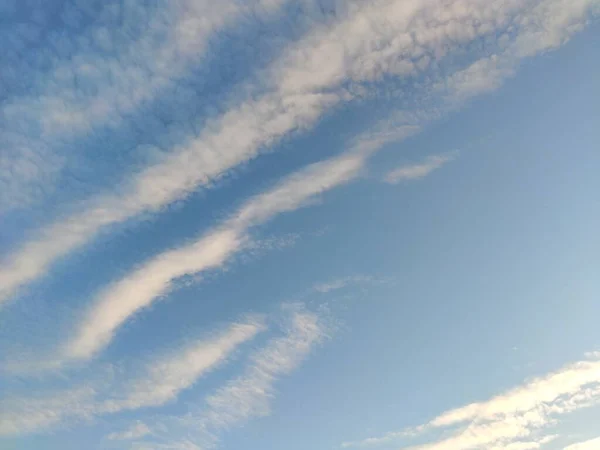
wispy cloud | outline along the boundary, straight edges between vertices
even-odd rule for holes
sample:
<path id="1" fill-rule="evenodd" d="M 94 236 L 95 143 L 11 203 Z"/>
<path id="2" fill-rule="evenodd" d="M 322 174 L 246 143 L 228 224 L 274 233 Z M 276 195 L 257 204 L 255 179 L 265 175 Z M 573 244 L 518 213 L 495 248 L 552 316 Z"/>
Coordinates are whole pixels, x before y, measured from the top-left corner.
<path id="1" fill-rule="evenodd" d="M 403 139 L 423 129 L 424 125 L 476 95 L 494 90 L 515 72 L 522 60 L 562 45 L 600 11 L 598 0 L 422 0 L 348 1 L 326 24 L 316 23 L 245 84 L 235 87 L 225 103 L 229 109 L 211 119 L 200 117 L 196 123 L 176 124 L 176 144 L 171 141 L 158 162 L 123 177 L 123 182 L 68 209 L 75 212 L 44 227 L 0 263 L 0 306 L 16 295 L 20 287 L 43 276 L 58 259 L 84 246 L 102 231 L 145 213 L 157 213 L 201 188 L 210 188 L 220 177 L 271 148 L 284 137 L 311 127 L 328 111 L 345 102 L 383 94 L 395 96 L 404 112 L 390 124 L 358 139 L 357 144 L 341 155 L 306 167 L 262 193 L 244 201 L 238 209 L 191 242 L 159 254 L 142 263 L 124 277 L 104 287 L 85 310 L 66 341 L 39 366 L 57 368 L 78 360 L 87 361 L 100 353 L 129 319 L 168 294 L 180 277 L 222 268 L 237 254 L 252 247 L 254 229 L 281 214 L 301 208 L 327 192 L 358 177 L 370 155 L 388 142 Z M 37 191 L 52 190 L 52 176 L 69 158 L 55 149 L 99 125 L 119 126 L 121 119 L 169 90 L 179 77 L 203 57 L 212 35 L 244 16 L 258 16 L 259 21 L 282 6 L 287 0 L 226 1 L 219 3 L 200 1 L 157 2 L 158 6 L 140 20 L 136 6 L 125 15 L 120 11 L 117 20 L 147 25 L 134 33 L 107 30 L 103 24 L 117 18 L 100 16 L 83 34 L 52 41 L 52 58 L 38 63 L 51 71 L 34 75 L 31 92 L 3 100 L 0 136 L 8 150 L 0 155 L 0 209 L 27 202 Z M 127 379 L 110 380 L 38 396 L 2 399 L 0 435 L 22 434 L 113 413 L 163 405 L 173 401 L 267 328 L 261 317 L 247 317 L 214 334 L 157 357 Z M 380 445 L 443 429 L 446 433 L 417 448 L 431 450 L 480 448 L 522 450 L 539 448 L 556 437 L 544 435 L 563 415 L 600 403 L 600 363 L 596 354 L 587 359 L 486 401 L 448 411 L 421 426 L 342 445 L 346 447 Z M 108 440 L 157 440 L 146 448 L 195 448 L 216 443 L 222 433 L 252 418 L 269 414 L 277 380 L 295 370 L 328 332 L 320 316 L 301 308 L 292 310 L 284 335 L 270 338 L 263 350 L 253 353 L 245 370 L 206 398 L 204 409 L 151 426 L 153 421 L 137 422 L 129 429 L 107 435 Z M 422 178 L 447 163 L 454 155 L 434 155 L 420 163 L 395 169 L 386 176 L 389 183 Z M 327 293 L 371 278 L 345 277 L 312 287 L 314 292 Z M 467 55 L 463 47 L 474 42 L 485 47 L 481 52 Z M 572 446 L 581 450 L 598 443 L 598 439 Z M 401 97 L 400 83 L 414 88 Z M 102 49 L 105 53 L 88 52 L 92 48 Z M 143 449 L 145 442 L 131 443 Z"/>
<path id="2" fill-rule="evenodd" d="M 436 83 L 436 89 L 444 90 L 452 101 L 459 102 L 479 94 L 494 90 L 501 86 L 505 79 L 513 75 L 523 59 L 557 48 L 569 40 L 571 36 L 585 27 L 592 17 L 600 14 L 597 0 L 548 0 L 522 3 L 524 9 L 514 16 L 513 20 L 518 32 L 513 36 L 507 31 L 502 34 L 498 40 L 497 49 L 488 56 L 477 60 L 467 67 Z"/>
<path id="3" fill-rule="evenodd" d="M 211 35 L 243 18 L 266 18 L 278 9 L 286 0 L 257 0 L 242 2 L 226 0 L 218 3 L 184 0 L 173 2 L 159 0 L 155 5 L 119 4 L 110 2 L 98 11 L 88 12 L 76 2 L 66 2 L 70 17 L 98 14 L 97 24 L 78 32 L 76 26 L 61 28 L 60 33 L 51 33 L 45 40 L 56 50 L 34 53 L 31 61 L 22 57 L 16 58 L 14 71 L 20 68 L 21 76 L 29 79 L 30 89 L 24 94 L 8 98 L 4 104 L 0 128 L 1 141 L 11 144 L 0 157 L 0 210 L 21 204 L 52 185 L 53 177 L 64 165 L 67 154 L 56 150 L 67 141 L 101 125 L 117 125 L 128 114 L 174 87 L 185 72 L 205 55 Z M 9 42 L 18 47 L 24 44 L 13 37 Z"/>
<path id="4" fill-rule="evenodd" d="M 116 330 L 130 317 L 141 309 L 146 307 L 168 291 L 175 279 L 187 274 L 193 274 L 220 267 L 234 254 L 243 248 L 248 239 L 247 233 L 250 228 L 265 222 L 278 214 L 297 209 L 316 196 L 350 180 L 359 173 L 367 156 L 364 152 L 354 152 L 312 165 L 292 175 L 271 189 L 251 199 L 226 221 L 190 244 L 158 255 L 123 279 L 115 283 L 102 293 L 77 328 L 75 335 L 66 345 L 63 357 L 69 359 L 89 359 L 110 342 Z"/>
<path id="5" fill-rule="evenodd" d="M 314 346 L 326 336 L 327 330 L 318 316 L 305 310 L 293 313 L 285 336 L 271 340 L 265 347 L 251 358 L 251 363 L 242 376 L 232 381 L 212 395 L 207 398 L 208 409 L 204 414 L 204 420 L 209 428 L 220 429 L 226 429 L 246 420 L 251 417 L 269 414 L 269 401 L 273 394 L 273 385 L 280 376 L 287 374 L 296 369 Z"/>
<path id="6" fill-rule="evenodd" d="M 179 349 L 172 354 L 151 362 L 141 378 L 124 384 L 119 395 L 113 394 L 113 398 L 103 402 L 97 407 L 101 411 L 113 412 L 128 409 L 137 409 L 141 407 L 162 405 L 176 398 L 182 391 L 191 387 L 198 379 L 217 367 L 222 363 L 242 344 L 254 338 L 256 334 L 265 329 L 262 319 L 258 318 L 244 322 L 232 324 L 218 335 L 210 339 L 198 341 L 187 347 Z"/>
<path id="7" fill-rule="evenodd" d="M 261 74 L 262 94 L 232 101 L 233 107 L 221 116 L 207 123 L 200 135 L 174 148 L 163 162 L 145 169 L 119 187 L 119 193 L 105 193 L 89 200 L 84 209 L 43 229 L 0 265 L 0 302 L 14 295 L 18 287 L 43 275 L 55 260 L 88 242 L 104 227 L 124 221 L 141 213 L 158 211 L 173 201 L 183 198 L 199 187 L 206 186 L 236 166 L 257 156 L 259 152 L 290 132 L 310 126 L 326 111 L 343 101 L 367 94 L 372 83 L 386 76 L 409 77 L 423 72 L 433 82 L 423 90 L 439 89 L 443 94 L 462 101 L 482 91 L 480 78 L 468 74 L 476 70 L 481 76 L 494 77 L 496 86 L 513 71 L 501 70 L 488 55 L 479 59 L 466 69 L 455 71 L 455 76 L 445 77 L 436 67 L 462 45 L 480 37 L 501 35 L 494 46 L 498 48 L 495 58 L 505 59 L 514 65 L 523 58 L 557 46 L 586 24 L 595 0 L 542 0 L 533 7 L 527 2 L 504 0 L 490 5 L 477 0 L 446 2 L 407 2 L 387 0 L 374 2 L 358 2 L 340 13 L 335 22 L 316 27 L 292 45 Z M 512 33 L 500 33 L 514 22 L 521 26 Z M 246 90 L 255 91 L 256 87 L 249 86 Z"/>
<path id="8" fill-rule="evenodd" d="M 491 446 L 490 450 L 536 450 L 542 448 L 547 444 L 557 439 L 559 435 L 549 435 L 547 436 L 541 436 L 536 439 L 521 441 L 513 442 L 509 444 L 492 447 Z"/>
<path id="9" fill-rule="evenodd" d="M 107 439 L 112 440 L 129 440 L 138 439 L 152 434 L 151 430 L 144 422 L 138 421 L 127 429 L 121 432 L 116 432 L 110 433 L 107 437 Z"/>
<path id="10" fill-rule="evenodd" d="M 578 410 L 600 404 L 600 361 L 596 359 L 588 359 L 569 365 L 558 371 L 539 378 L 532 379 L 523 385 L 483 402 L 470 404 L 444 413 L 427 423 L 411 429 L 361 441 L 344 443 L 344 447 L 375 445 L 389 442 L 393 439 L 419 434 L 438 428 L 455 428 L 439 440 L 415 447 L 421 450 L 454 450 L 484 448 L 533 448 L 548 437 L 543 435 L 536 439 L 541 433 L 555 425 L 560 417 Z"/>
<path id="11" fill-rule="evenodd" d="M 457 157 L 457 153 L 455 152 L 445 154 L 428 156 L 425 161 L 418 163 L 405 165 L 397 168 L 389 172 L 385 177 L 385 181 L 392 184 L 396 184 L 402 181 L 410 181 L 424 178 L 432 172 L 440 168 Z"/>
<path id="12" fill-rule="evenodd" d="M 11 435 L 24 434 L 47 429 L 57 425 L 70 418 L 77 417 L 79 421 L 93 416 L 93 401 L 97 393 L 93 387 L 82 387 L 52 393 L 48 395 L 24 398 L 3 398 L 0 413 L 0 435 Z"/>
<path id="13" fill-rule="evenodd" d="M 563 450 L 597 450 L 600 446 L 600 437 L 597 438 L 577 443 L 568 446 Z"/>
<path id="14" fill-rule="evenodd" d="M 3 407 L 0 413 L 0 435 L 22 434 L 46 429 L 66 423 L 127 410 L 159 406 L 174 400 L 185 390 L 191 387 L 199 379 L 225 362 L 240 345 L 253 339 L 257 334 L 265 329 L 264 320 L 259 317 L 251 317 L 244 321 L 235 322 L 211 337 L 192 342 L 165 355 L 155 357 L 132 377 L 130 373 L 126 379 L 91 381 L 83 386 L 61 391 L 56 391 L 44 396 L 8 399 L 3 400 Z"/>
<path id="15" fill-rule="evenodd" d="M 381 281 L 373 276 L 365 275 L 354 275 L 356 276 L 351 276 L 333 279 L 324 283 L 320 283 L 313 286 L 313 290 L 320 293 L 327 293 L 336 290 L 342 289 L 348 286 L 363 283 L 367 283 Z"/>
<path id="16" fill-rule="evenodd" d="M 341 445 L 342 448 L 349 448 L 374 447 L 392 443 L 397 441 L 403 438 L 412 437 L 419 434 L 412 430 L 404 430 L 406 431 L 389 432 L 381 436 L 367 438 L 359 441 L 351 441 L 343 442 Z"/>
<path id="17" fill-rule="evenodd" d="M 168 429 L 160 439 L 176 447 L 181 436 L 191 434 L 193 444 L 203 447 L 212 445 L 218 440 L 220 433 L 239 425 L 252 418 L 268 415 L 270 411 L 270 403 L 275 394 L 274 387 L 279 378 L 295 370 L 317 344 L 327 337 L 330 330 L 323 318 L 298 306 L 292 306 L 291 314 L 283 336 L 273 338 L 260 350 L 253 355 L 243 373 L 230 381 L 206 398 L 205 407 L 198 412 L 193 412 L 181 417 L 176 417 L 169 421 L 160 422 L 160 426 Z"/>

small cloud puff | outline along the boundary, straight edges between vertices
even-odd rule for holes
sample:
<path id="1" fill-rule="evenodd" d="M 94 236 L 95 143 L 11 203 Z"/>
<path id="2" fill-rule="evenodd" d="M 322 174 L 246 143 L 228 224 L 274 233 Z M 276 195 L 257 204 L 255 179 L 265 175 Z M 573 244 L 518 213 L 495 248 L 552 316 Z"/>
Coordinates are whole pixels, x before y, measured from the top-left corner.
<path id="1" fill-rule="evenodd" d="M 385 182 L 392 184 L 396 184 L 403 181 L 412 181 L 424 178 L 425 177 L 434 171 L 442 167 L 449 162 L 453 160 L 458 156 L 458 152 L 445 153 L 447 154 L 434 155 L 427 157 L 427 159 L 419 163 L 404 165 L 389 172 L 385 177 Z"/>
<path id="2" fill-rule="evenodd" d="M 144 422 L 138 421 L 127 429 L 121 432 L 115 432 L 111 433 L 106 437 L 110 440 L 129 440 L 138 439 L 148 435 L 152 434 L 151 430 Z"/>

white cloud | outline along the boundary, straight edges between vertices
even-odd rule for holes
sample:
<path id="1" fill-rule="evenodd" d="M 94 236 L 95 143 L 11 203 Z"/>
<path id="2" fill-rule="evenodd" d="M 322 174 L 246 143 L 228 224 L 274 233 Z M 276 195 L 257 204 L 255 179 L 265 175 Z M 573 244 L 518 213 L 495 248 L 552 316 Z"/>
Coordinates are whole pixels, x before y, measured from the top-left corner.
<path id="1" fill-rule="evenodd" d="M 350 180 L 359 173 L 367 156 L 366 152 L 352 152 L 323 162 L 313 164 L 286 178 L 272 189 L 247 201 L 239 210 L 223 223 L 190 244 L 158 255 L 124 278 L 108 287 L 99 297 L 78 327 L 74 337 L 67 343 L 63 357 L 67 359 L 88 359 L 109 343 L 117 329 L 132 315 L 149 305 L 170 289 L 173 280 L 184 275 L 198 273 L 220 267 L 234 254 L 243 248 L 250 227 L 263 223 L 278 214 L 299 208 L 316 196 Z"/>
<path id="2" fill-rule="evenodd" d="M 147 306 L 158 296 L 167 292 L 173 279 L 184 274 L 217 267 L 224 263 L 228 256 L 242 245 L 241 238 L 232 230 L 224 230 L 211 233 L 191 246 L 163 253 L 146 264 L 129 276 L 110 286 L 100 295 L 79 326 L 74 338 L 69 342 L 65 356 L 73 358 L 87 358 L 106 345 L 112 338 L 114 330 L 141 308 Z"/>
<path id="3" fill-rule="evenodd" d="M 127 440 L 138 439 L 148 435 L 153 434 L 151 430 L 144 422 L 138 421 L 126 430 L 121 432 L 115 432 L 111 433 L 106 437 L 110 440 Z"/>
<path id="4" fill-rule="evenodd" d="M 149 443 L 141 441 L 132 442 L 130 448 L 133 450 L 205 450 L 205 448 L 197 445 L 193 442 L 188 439 L 184 439 L 176 442 L 172 442 L 164 444 L 159 443 L 155 442 Z"/>
<path id="5" fill-rule="evenodd" d="M 414 436 L 414 432 L 410 430 L 406 431 L 390 432 L 382 436 L 376 437 L 367 438 L 359 441 L 351 441 L 343 442 L 341 445 L 342 448 L 360 447 L 371 447 L 378 446 L 391 443 L 396 441 L 402 438 L 410 437 Z"/>
<path id="6" fill-rule="evenodd" d="M 206 125 L 199 137 L 177 147 L 163 162 L 145 169 L 119 188 L 119 192 L 101 195 L 89 201 L 84 210 L 50 225 L 0 265 L 0 302 L 15 294 L 18 287 L 43 275 L 55 260 L 88 242 L 104 227 L 124 221 L 141 213 L 157 211 L 201 186 L 205 187 L 234 167 L 257 156 L 260 151 L 292 131 L 310 126 L 326 111 L 342 101 L 369 91 L 368 84 L 386 75 L 405 77 L 423 72 L 445 92 L 461 92 L 455 95 L 463 100 L 485 89 L 490 83 L 480 77 L 492 76 L 496 87 L 509 72 L 494 76 L 500 66 L 486 56 L 465 71 L 477 72 L 477 76 L 466 76 L 460 71 L 446 80 L 436 71 L 434 61 L 441 61 L 462 45 L 480 37 L 493 40 L 495 35 L 513 23 L 520 25 L 512 35 L 504 37 L 512 62 L 548 49 L 564 41 L 585 23 L 595 0 L 542 0 L 535 8 L 519 0 L 504 0 L 493 3 L 471 0 L 405 2 L 398 0 L 350 3 L 334 22 L 318 26 L 283 52 L 263 73 L 264 93 L 236 101 L 237 105 Z M 251 85 L 239 91 L 256 91 L 256 86 Z M 355 84 L 367 83 L 362 87 Z"/>
<path id="7" fill-rule="evenodd" d="M 70 137 L 81 135 L 95 126 L 106 124 L 118 124 L 124 115 L 167 91 L 192 64 L 198 63 L 207 50 L 210 37 L 217 31 L 235 23 L 240 18 L 266 18 L 278 9 L 286 0 L 258 0 L 243 2 L 226 0 L 218 2 L 182 0 L 159 2 L 154 7 L 138 6 L 133 3 L 117 6 L 108 4 L 100 11 L 96 26 L 91 26 L 81 35 L 75 33 L 71 36 L 68 27 L 61 27 L 61 33 L 52 34 L 45 40 L 50 44 L 47 49 L 36 54 L 37 59 L 31 62 L 29 67 L 21 67 L 22 76 L 31 77 L 31 89 L 27 94 L 10 98 L 3 106 L 3 118 L 0 129 L 1 141 L 12 143 L 0 157 L 0 168 L 9 170 L 0 170 L 0 210 L 26 203 L 52 184 L 52 178 L 63 166 L 65 158 L 59 156 L 54 148 Z M 49 70 L 39 71 L 39 61 L 43 57 Z M 24 65 L 22 54 L 18 52 L 20 58 L 15 58 L 16 65 Z M 141 33 L 134 31 L 140 27 L 136 22 L 145 24 Z M 64 52 L 53 50 L 53 46 L 64 49 Z"/>
<path id="8" fill-rule="evenodd" d="M 100 411 L 113 412 L 128 409 L 136 409 L 149 406 L 159 406 L 177 398 L 182 391 L 191 387 L 198 379 L 217 367 L 226 360 L 229 355 L 243 343 L 253 339 L 259 332 L 264 330 L 264 325 L 262 319 L 252 319 L 246 322 L 236 323 L 231 325 L 216 336 L 206 340 L 198 341 L 158 360 L 154 360 L 145 370 L 142 378 L 126 383 L 120 390 L 121 394 L 101 403 L 97 408 Z"/>
<path id="9" fill-rule="evenodd" d="M 167 432 L 160 439 L 169 442 L 164 448 L 177 448 L 182 429 L 184 434 L 194 436 L 190 443 L 204 447 L 213 445 L 218 438 L 220 433 L 239 425 L 252 418 L 270 414 L 270 403 L 275 394 L 274 385 L 279 378 L 294 371 L 308 355 L 317 343 L 326 338 L 329 330 L 322 317 L 298 307 L 293 307 L 291 317 L 286 327 L 284 336 L 271 338 L 262 349 L 253 355 L 243 373 L 238 377 L 233 379 L 206 398 L 205 407 L 198 412 L 192 412 L 185 416 L 173 418 L 169 421 L 160 422 L 160 428 L 167 427 Z M 155 448 L 163 448 L 158 444 Z"/>
<path id="10" fill-rule="evenodd" d="M 596 450 L 600 449 L 600 437 L 593 439 L 582 442 L 576 443 L 568 446 L 563 450 Z"/>
<path id="11" fill-rule="evenodd" d="M 568 366 L 556 372 L 543 377 L 534 379 L 523 385 L 485 402 L 471 404 L 457 409 L 451 410 L 439 416 L 429 424 L 434 427 L 448 426 L 466 422 L 475 419 L 491 419 L 495 417 L 511 413 L 527 413 L 541 406 L 548 408 L 546 412 L 569 412 L 571 407 L 581 403 L 588 394 L 595 394 L 595 390 L 589 390 L 600 382 L 600 361 L 594 360 L 584 360 Z M 576 404 L 571 404 L 569 400 L 574 400 Z M 585 393 L 585 397 L 578 397 Z"/>
<path id="12" fill-rule="evenodd" d="M 426 160 L 420 163 L 401 166 L 389 172 L 385 177 L 385 181 L 389 183 L 394 184 L 404 181 L 410 181 L 420 179 L 427 176 L 432 172 L 442 167 L 447 163 L 455 159 L 457 153 L 450 153 L 446 154 L 429 156 Z"/>
<path id="13" fill-rule="evenodd" d="M 69 422 L 82 420 L 126 410 L 134 410 L 145 407 L 156 407 L 176 399 L 181 392 L 191 387 L 199 379 L 225 362 L 240 345 L 251 340 L 266 328 L 261 317 L 251 317 L 246 320 L 233 323 L 213 336 L 205 339 L 194 341 L 163 356 L 154 358 L 134 378 L 111 380 L 111 376 L 99 381 L 89 382 L 84 386 L 36 397 L 8 399 L 3 399 L 3 407 L 0 411 L 0 435 L 22 434 L 43 430 Z"/>
<path id="14" fill-rule="evenodd" d="M 312 289 L 317 292 L 322 293 L 327 293 L 331 291 L 342 289 L 350 285 L 362 283 L 367 283 L 380 281 L 375 278 L 376 277 L 365 275 L 354 275 L 356 276 L 351 276 L 334 279 L 327 282 L 314 285 Z"/>
<path id="15" fill-rule="evenodd" d="M 416 436 L 419 433 L 414 430 L 406 430 L 408 431 L 395 432 L 391 432 L 379 437 L 368 438 L 360 441 L 348 442 L 341 443 L 341 448 L 357 448 L 374 447 L 388 445 L 398 441 Z M 559 436 L 553 435 L 548 436 L 544 436 L 534 440 L 522 441 L 513 442 L 509 444 L 504 444 L 500 446 L 486 447 L 489 450 L 532 450 L 539 449 L 548 443 L 556 439 Z"/>
<path id="16" fill-rule="evenodd" d="M 437 84 L 437 88 L 447 91 L 454 100 L 459 102 L 479 94 L 497 89 L 505 79 L 513 75 L 523 58 L 531 57 L 558 47 L 564 44 L 577 32 L 584 28 L 592 16 L 600 14 L 600 8 L 597 0 L 545 0 L 531 3 L 521 12 L 514 17 L 514 25 L 519 32 L 511 38 L 509 32 L 500 37 L 498 50 L 489 56 L 478 60 L 463 70 L 459 71 Z"/>
<path id="17" fill-rule="evenodd" d="M 237 19 L 251 17 L 267 17 L 275 12 L 286 0 L 255 0 L 248 2 L 222 1 L 217 4 L 206 0 L 194 1 L 183 0 L 175 2 L 160 2 L 164 9 L 153 14 L 143 33 L 111 60 L 104 55 L 89 55 L 86 46 L 80 52 L 58 66 L 43 82 L 53 89 L 49 95 L 42 95 L 42 110 L 34 110 L 39 116 L 44 133 L 70 132 L 74 129 L 84 130 L 91 125 L 110 120 L 111 116 L 132 110 L 158 94 L 205 54 L 211 35 L 217 31 L 235 23 Z M 78 78 L 99 83 L 96 94 L 91 96 L 81 95 L 76 82 Z M 112 30 L 101 28 L 92 30 L 97 47 L 112 39 Z M 8 106 L 8 112 L 27 108 L 20 99 Z M 56 84 L 65 87 L 56 92 Z M 135 14 L 147 14 L 140 10 Z"/>
<path id="18" fill-rule="evenodd" d="M 393 438 L 423 433 L 438 428 L 454 428 L 437 441 L 414 447 L 423 450 L 462 450 L 484 448 L 536 448 L 535 443 L 541 444 L 550 437 L 534 438 L 541 432 L 555 425 L 561 416 L 600 403 L 600 360 L 590 359 L 571 364 L 558 371 L 539 378 L 535 378 L 516 388 L 483 402 L 473 403 L 444 413 L 427 423 L 411 429 L 377 438 L 372 438 L 362 441 L 346 443 L 346 446 L 361 446 L 389 441 L 388 436 Z"/>
<path id="19" fill-rule="evenodd" d="M 76 417 L 80 420 L 89 418 L 93 413 L 92 402 L 97 393 L 95 389 L 88 387 L 82 387 L 44 396 L 25 398 L 4 398 L 0 410 L 0 435 L 10 435 L 23 434 L 47 429 L 60 423 L 69 418 Z"/>
<path id="20" fill-rule="evenodd" d="M 515 442 L 505 445 L 490 448 L 490 450 L 534 450 L 542 448 L 547 444 L 553 441 L 559 437 L 556 435 L 550 435 L 548 436 L 544 436 L 534 440 L 524 441 L 519 441 Z"/>
<path id="21" fill-rule="evenodd" d="M 241 344 L 251 339 L 264 328 L 263 321 L 257 317 L 235 323 L 212 338 L 195 342 L 168 355 L 155 359 L 144 368 L 143 374 L 130 380 L 98 383 L 57 392 L 41 397 L 3 399 L 3 407 L 0 411 L 0 435 L 19 435 L 47 430 L 66 423 L 73 424 L 83 420 L 90 420 L 97 416 L 161 405 L 176 398 L 181 392 L 194 384 L 196 380 L 219 365 Z M 243 373 L 206 398 L 206 407 L 198 414 L 176 419 L 178 426 L 190 426 L 192 432 L 201 434 L 203 440 L 213 441 L 220 430 L 228 429 L 252 417 L 268 414 L 270 400 L 274 394 L 273 384 L 282 376 L 295 370 L 314 347 L 326 337 L 330 329 L 323 318 L 294 304 L 285 308 L 286 318 L 283 324 L 284 335 L 271 338 L 263 348 L 251 355 Z M 133 440 L 149 436 L 160 438 L 169 423 L 153 426 L 137 421 L 128 430 L 108 434 L 108 440 Z M 143 443 L 135 443 L 134 448 L 198 448 L 193 441 L 178 441 L 166 444 L 154 443 L 147 446 Z"/>
<path id="22" fill-rule="evenodd" d="M 294 371 L 316 344 L 325 337 L 326 331 L 318 316 L 309 312 L 301 311 L 293 313 L 292 318 L 285 336 L 271 340 L 265 347 L 251 358 L 251 363 L 242 376 L 232 381 L 212 395 L 207 398 L 207 409 L 203 415 L 205 423 L 211 428 L 218 429 L 225 429 L 236 425 L 252 417 L 265 415 L 269 413 L 269 401 L 273 394 L 273 384 L 281 376 Z"/>

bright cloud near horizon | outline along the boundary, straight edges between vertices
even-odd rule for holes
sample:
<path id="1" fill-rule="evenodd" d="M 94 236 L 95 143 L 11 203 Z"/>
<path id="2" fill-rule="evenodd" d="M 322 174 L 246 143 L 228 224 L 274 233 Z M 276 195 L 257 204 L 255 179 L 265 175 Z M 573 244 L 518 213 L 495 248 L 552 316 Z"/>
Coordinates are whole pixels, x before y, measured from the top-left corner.
<path id="1" fill-rule="evenodd" d="M 248 449 L 591 450 L 600 449 L 600 237 L 600 152 L 600 0 L 275 0 L 0 1 L 0 448 L 22 449 Z"/>

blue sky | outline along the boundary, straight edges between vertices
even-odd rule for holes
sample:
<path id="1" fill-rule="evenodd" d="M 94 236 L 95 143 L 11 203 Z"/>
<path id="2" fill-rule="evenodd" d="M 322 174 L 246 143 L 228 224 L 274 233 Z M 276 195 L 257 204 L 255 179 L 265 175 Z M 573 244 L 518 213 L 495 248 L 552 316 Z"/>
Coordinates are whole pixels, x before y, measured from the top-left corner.
<path id="1" fill-rule="evenodd" d="M 594 450 L 600 448 L 600 281 L 600 183 L 597 174 L 600 163 L 600 2 L 596 0 L 355 0 L 147 1 L 0 1 L 0 447 L 10 449 L 421 449 Z"/>

